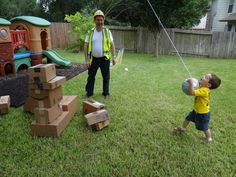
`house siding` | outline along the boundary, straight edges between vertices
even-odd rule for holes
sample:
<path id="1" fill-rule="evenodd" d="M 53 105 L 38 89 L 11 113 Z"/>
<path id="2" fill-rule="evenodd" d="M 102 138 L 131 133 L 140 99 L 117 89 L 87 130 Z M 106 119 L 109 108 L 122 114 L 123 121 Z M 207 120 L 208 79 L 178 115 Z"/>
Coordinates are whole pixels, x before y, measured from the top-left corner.
<path id="1" fill-rule="evenodd" d="M 218 21 L 226 17 L 231 13 L 228 13 L 228 11 L 230 0 L 215 0 L 212 2 L 211 11 L 211 15 L 210 13 L 211 18 L 209 28 L 210 31 L 227 31 L 227 22 L 222 22 Z M 233 10 L 232 13 L 233 13 L 236 12 L 236 0 L 234 0 Z M 235 28 L 234 26 L 232 30 Z"/>

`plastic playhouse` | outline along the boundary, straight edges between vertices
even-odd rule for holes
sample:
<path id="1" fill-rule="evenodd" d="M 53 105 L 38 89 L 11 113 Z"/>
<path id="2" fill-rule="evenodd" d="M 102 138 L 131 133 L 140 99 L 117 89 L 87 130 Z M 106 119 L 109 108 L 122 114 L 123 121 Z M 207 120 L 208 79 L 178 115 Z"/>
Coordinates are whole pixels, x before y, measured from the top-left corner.
<path id="1" fill-rule="evenodd" d="M 4 76 L 8 74 L 13 74 L 21 70 L 27 69 L 28 67 L 43 63 L 43 58 L 47 58 L 47 63 L 53 62 L 60 66 L 67 67 L 71 65 L 70 61 L 58 55 L 55 51 L 51 49 L 51 42 L 50 27 L 51 23 L 44 19 L 38 17 L 30 16 L 19 16 L 13 18 L 9 21 L 0 17 L 0 76 Z"/>

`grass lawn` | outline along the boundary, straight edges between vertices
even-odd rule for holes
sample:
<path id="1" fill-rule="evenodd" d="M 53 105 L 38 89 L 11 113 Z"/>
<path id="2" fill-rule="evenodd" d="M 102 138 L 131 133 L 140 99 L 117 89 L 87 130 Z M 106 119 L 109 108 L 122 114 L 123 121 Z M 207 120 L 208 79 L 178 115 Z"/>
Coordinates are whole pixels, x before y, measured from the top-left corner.
<path id="1" fill-rule="evenodd" d="M 236 79 L 235 75 L 236 67 L 236 60 L 228 59 L 216 59 L 184 57 L 185 62 L 193 76 L 198 78 L 207 73 L 214 72 L 222 78 L 222 85 L 211 93 L 211 118 L 210 127 L 212 131 L 213 142 L 208 144 L 203 141 L 203 133 L 196 130 L 192 123 L 184 135 L 172 134 L 172 129 L 181 124 L 186 115 L 192 108 L 194 97 L 186 96 L 181 89 L 181 82 L 189 76 L 177 56 L 161 56 L 157 58 L 150 55 L 142 54 L 125 53 L 121 64 L 111 70 L 110 90 L 111 98 L 105 101 L 101 94 L 102 90 L 102 80 L 100 71 L 97 76 L 94 99 L 107 105 L 111 121 L 108 127 L 99 132 L 93 132 L 87 128 L 82 109 L 83 95 L 87 77 L 87 71 L 68 81 L 63 87 L 63 95 L 78 95 L 78 112 L 58 139 L 31 136 L 29 126 L 34 118 L 31 114 L 24 113 L 22 107 L 10 109 L 10 113 L 0 117 L 0 176 L 94 176 L 98 177 L 107 176 L 161 176 L 180 176 L 205 177 L 216 176 L 231 177 L 236 176 L 236 142 L 235 138 L 236 130 L 236 116 L 235 101 Z M 83 62 L 83 54 L 73 54 L 66 51 L 58 51 L 62 56 L 70 59 L 75 62 Z M 125 72 L 124 67 L 128 67 L 129 71 Z"/>

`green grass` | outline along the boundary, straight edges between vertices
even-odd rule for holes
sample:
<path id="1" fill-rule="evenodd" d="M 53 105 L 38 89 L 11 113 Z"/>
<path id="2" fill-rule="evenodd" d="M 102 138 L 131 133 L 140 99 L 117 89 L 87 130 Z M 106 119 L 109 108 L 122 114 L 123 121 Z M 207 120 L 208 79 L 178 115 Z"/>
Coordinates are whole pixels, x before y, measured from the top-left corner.
<path id="1" fill-rule="evenodd" d="M 98 71 L 93 99 L 106 103 L 111 120 L 110 126 L 96 133 L 86 127 L 86 122 L 82 110 L 83 95 L 87 76 L 87 71 L 69 81 L 63 86 L 64 95 L 78 95 L 78 112 L 58 139 L 35 137 L 31 137 L 29 126 L 34 119 L 32 115 L 23 112 L 22 108 L 11 108 L 9 114 L 0 117 L 0 176 L 100 176 L 161 176 L 187 176 L 200 177 L 221 176 L 225 177 L 236 176 L 236 148 L 235 133 L 236 116 L 235 101 L 236 79 L 235 75 L 236 65 L 236 60 L 184 57 L 185 62 L 193 76 L 198 78 L 207 73 L 213 72 L 220 76 L 222 80 L 221 87 L 213 91 L 211 97 L 211 118 L 210 127 L 212 131 L 213 143 L 207 144 L 202 139 L 203 133 L 196 130 L 191 123 L 186 133 L 182 135 L 176 135 L 172 133 L 173 128 L 181 124 L 187 113 L 192 110 L 193 98 L 184 94 L 181 89 L 181 82 L 189 76 L 178 58 L 174 56 L 163 56 L 156 58 L 150 55 L 125 53 L 122 64 L 111 70 L 110 92 L 112 97 L 108 100 L 104 100 L 101 94 L 102 90 L 101 75 Z M 66 51 L 58 51 L 62 56 L 70 59 L 75 62 L 83 62 L 83 54 L 73 54 Z M 125 72 L 124 67 L 128 67 L 129 71 Z"/>

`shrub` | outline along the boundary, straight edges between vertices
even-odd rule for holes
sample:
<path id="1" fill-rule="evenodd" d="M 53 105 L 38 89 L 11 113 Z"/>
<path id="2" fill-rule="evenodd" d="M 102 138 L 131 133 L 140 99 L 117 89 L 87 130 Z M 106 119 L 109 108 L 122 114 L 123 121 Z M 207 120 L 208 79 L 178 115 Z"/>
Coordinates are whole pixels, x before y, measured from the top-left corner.
<path id="1" fill-rule="evenodd" d="M 78 46 L 80 51 L 83 48 L 84 40 L 88 30 L 92 28 L 94 26 L 93 21 L 93 16 L 87 13 L 88 14 L 84 13 L 77 12 L 73 15 L 66 15 L 65 17 L 65 21 L 70 22 L 72 26 L 72 30 L 69 31 L 69 33 L 77 36 L 77 39 L 75 43 L 73 43 L 72 48 L 78 48 Z"/>

